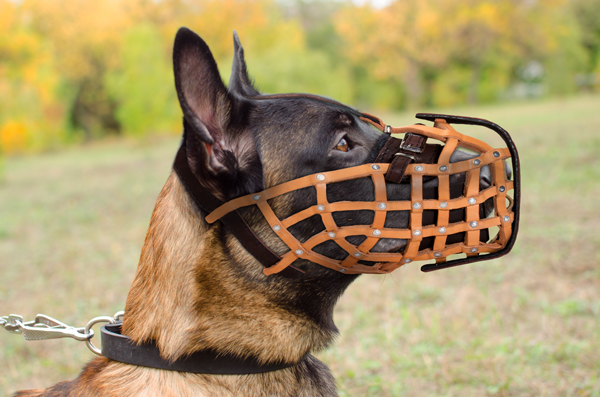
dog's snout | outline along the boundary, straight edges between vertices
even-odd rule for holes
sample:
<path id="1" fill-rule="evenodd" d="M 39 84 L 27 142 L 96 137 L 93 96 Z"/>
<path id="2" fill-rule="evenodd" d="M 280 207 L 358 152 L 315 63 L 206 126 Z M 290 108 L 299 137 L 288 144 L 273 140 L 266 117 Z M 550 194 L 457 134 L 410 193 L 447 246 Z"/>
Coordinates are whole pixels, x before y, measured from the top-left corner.
<path id="1" fill-rule="evenodd" d="M 490 166 L 486 165 L 480 168 L 479 182 L 480 190 L 484 190 L 488 188 L 492 185 L 491 171 Z M 450 158 L 450 162 L 453 163 L 462 161 L 470 159 L 478 156 L 478 154 L 473 152 L 468 152 L 464 150 L 456 149 L 458 150 L 454 151 Z M 505 178 L 509 181 L 512 177 L 512 169 L 510 165 L 505 162 Z"/>
<path id="2" fill-rule="evenodd" d="M 487 165 L 481 168 L 480 173 L 480 178 L 479 182 L 480 190 L 488 189 L 491 185 L 491 174 L 490 167 Z"/>
<path id="3" fill-rule="evenodd" d="M 481 168 L 480 173 L 480 191 L 488 188 L 492 185 L 491 176 L 490 166 L 486 165 Z M 510 164 L 504 161 L 505 174 L 504 176 L 506 180 L 512 180 L 512 168 Z"/>

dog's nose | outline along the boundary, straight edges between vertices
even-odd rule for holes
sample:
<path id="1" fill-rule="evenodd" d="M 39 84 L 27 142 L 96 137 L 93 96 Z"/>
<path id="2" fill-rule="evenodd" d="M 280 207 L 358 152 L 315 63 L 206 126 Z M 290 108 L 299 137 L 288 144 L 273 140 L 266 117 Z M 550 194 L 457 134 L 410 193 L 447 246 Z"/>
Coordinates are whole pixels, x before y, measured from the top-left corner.
<path id="1" fill-rule="evenodd" d="M 490 167 L 488 165 L 481 167 L 480 174 L 480 190 L 488 189 L 491 185 L 491 174 Z M 506 180 L 511 180 L 512 176 L 512 170 L 511 165 L 504 161 L 505 175 Z"/>
<path id="2" fill-rule="evenodd" d="M 481 167 L 480 174 L 480 183 L 479 181 L 480 190 L 488 189 L 491 185 L 491 173 L 490 169 L 488 165 Z"/>
<path id="3" fill-rule="evenodd" d="M 479 182 L 480 190 L 484 190 L 488 188 L 492 185 L 491 180 L 491 171 L 489 166 L 487 165 L 480 168 L 480 178 Z M 479 154 L 472 152 L 468 152 L 464 150 L 459 149 L 454 151 L 450 158 L 450 162 L 453 163 L 470 159 L 477 156 Z M 506 162 L 504 162 L 505 166 L 505 176 L 506 180 L 510 180 L 512 176 L 512 169 L 510 165 Z"/>

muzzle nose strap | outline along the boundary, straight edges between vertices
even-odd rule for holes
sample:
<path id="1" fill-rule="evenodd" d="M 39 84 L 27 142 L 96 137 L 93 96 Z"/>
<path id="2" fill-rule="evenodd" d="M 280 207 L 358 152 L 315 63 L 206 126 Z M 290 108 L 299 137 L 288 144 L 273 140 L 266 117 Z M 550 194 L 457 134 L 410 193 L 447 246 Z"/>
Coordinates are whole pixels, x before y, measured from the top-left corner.
<path id="1" fill-rule="evenodd" d="M 406 171 L 407 166 L 412 162 L 416 162 L 415 156 L 423 152 L 428 137 L 412 133 L 406 133 L 400 145 L 398 150 L 395 154 L 388 171 L 385 176 L 386 181 L 396 183 L 400 183 Z"/>
<path id="2" fill-rule="evenodd" d="M 416 133 L 408 132 L 404 135 L 404 139 L 400 139 L 392 137 L 388 140 L 376 158 L 375 163 L 391 163 L 388 171 L 385 176 L 386 181 L 394 183 L 400 183 L 404 176 L 407 168 L 410 163 L 422 163 L 426 164 L 433 163 L 439 154 L 441 148 L 440 145 L 426 145 L 427 137 Z"/>

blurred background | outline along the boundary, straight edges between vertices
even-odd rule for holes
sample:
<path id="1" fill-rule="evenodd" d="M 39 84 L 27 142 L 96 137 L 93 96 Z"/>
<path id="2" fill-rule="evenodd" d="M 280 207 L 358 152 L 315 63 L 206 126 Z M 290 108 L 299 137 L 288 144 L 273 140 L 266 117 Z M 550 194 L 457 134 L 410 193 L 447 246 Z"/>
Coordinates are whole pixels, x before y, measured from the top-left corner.
<path id="1" fill-rule="evenodd" d="M 229 77 L 233 50 L 232 31 L 237 30 L 246 51 L 249 72 L 262 92 L 308 92 L 328 96 L 382 117 L 389 125 L 400 126 L 415 123 L 414 112 L 431 111 L 490 119 L 510 131 L 519 149 L 522 163 L 522 219 L 519 237 L 511 254 L 496 260 L 425 274 L 416 266 L 406 266 L 387 276 L 361 276 L 342 297 L 333 316 L 342 334 L 334 346 L 318 355 L 336 374 L 340 396 L 600 396 L 600 91 L 600 0 L 435 0 L 370 1 L 328 0 L 0 0 L 0 316 L 16 313 L 31 321 L 40 312 L 81 328 L 93 317 L 122 311 L 156 198 L 169 174 L 181 132 L 181 119 L 171 71 L 172 42 L 179 26 L 187 26 L 202 36 L 212 49 L 226 82 Z M 74 377 L 93 355 L 82 344 L 71 339 L 29 343 L 0 329 L 0 397 L 23 388 L 44 387 Z M 462 126 L 459 131 L 481 133 Z"/>
<path id="2" fill-rule="evenodd" d="M 237 30 L 246 49 L 250 71 L 265 93 L 300 91 L 325 95 L 362 108 L 397 110 L 515 101 L 598 91 L 600 87 L 600 2 L 596 0 L 416 0 L 364 2 L 313 0 L 101 0 L 0 0 L 0 152 L 6 155 L 28 152 L 38 152 L 109 136 L 141 136 L 158 133 L 178 134 L 180 118 L 171 75 L 171 49 L 176 28 L 186 25 L 199 33 L 209 44 L 227 80 L 232 53 L 232 30 Z"/>

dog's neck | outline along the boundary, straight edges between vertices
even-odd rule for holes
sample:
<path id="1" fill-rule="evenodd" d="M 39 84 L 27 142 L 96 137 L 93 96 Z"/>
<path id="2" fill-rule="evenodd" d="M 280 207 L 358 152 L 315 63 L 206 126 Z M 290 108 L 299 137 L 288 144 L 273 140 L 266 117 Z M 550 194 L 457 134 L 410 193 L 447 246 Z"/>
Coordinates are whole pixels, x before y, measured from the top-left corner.
<path id="1" fill-rule="evenodd" d="M 236 240 L 231 237 L 224 243 L 219 224 L 208 228 L 174 172 L 172 173 L 158 198 L 151 220 L 138 267 L 127 301 L 123 332 L 137 342 L 154 341 L 165 358 L 174 359 L 195 351 L 208 348 L 245 357 L 253 356 L 262 362 L 295 362 L 308 352 L 322 349 L 332 340 L 337 331 L 331 320 L 333 305 L 338 296 L 332 297 L 332 302 L 318 320 L 288 304 L 284 307 L 281 303 L 294 299 L 295 289 L 283 286 L 273 279 L 265 281 L 261 268 Z M 281 293 L 290 294 L 282 300 Z"/>

